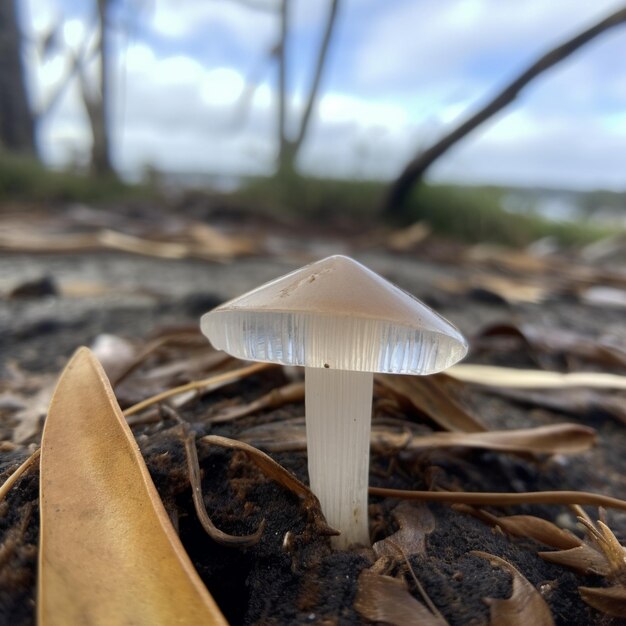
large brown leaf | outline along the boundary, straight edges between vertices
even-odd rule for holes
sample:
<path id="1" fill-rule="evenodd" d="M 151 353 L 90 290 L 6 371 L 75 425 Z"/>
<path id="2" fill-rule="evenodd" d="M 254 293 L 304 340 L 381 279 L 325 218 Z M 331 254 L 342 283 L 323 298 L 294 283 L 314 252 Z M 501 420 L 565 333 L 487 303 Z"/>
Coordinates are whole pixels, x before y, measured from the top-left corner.
<path id="1" fill-rule="evenodd" d="M 102 624 L 168 625 L 176 623 L 226 626 L 226 621 L 195 571 L 166 514 L 138 448 L 117 404 L 107 378 L 98 362 L 88 349 L 82 348 L 74 356 L 62 374 L 53 397 L 42 440 L 40 493 L 41 527 L 39 559 L 37 612 L 39 625 Z"/>

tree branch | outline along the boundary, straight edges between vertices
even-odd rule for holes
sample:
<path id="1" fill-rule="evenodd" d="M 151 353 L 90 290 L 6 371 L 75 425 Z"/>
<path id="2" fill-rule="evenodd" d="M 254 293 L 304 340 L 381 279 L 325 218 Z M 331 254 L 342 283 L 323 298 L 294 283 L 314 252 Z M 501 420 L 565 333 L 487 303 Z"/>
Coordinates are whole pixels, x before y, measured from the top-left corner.
<path id="1" fill-rule="evenodd" d="M 286 134 L 286 78 L 287 73 L 286 62 L 286 45 L 287 39 L 289 14 L 288 7 L 289 0 L 282 0 L 280 7 L 280 38 L 277 47 L 277 55 L 279 76 L 278 77 L 278 126 L 279 148 L 279 160 L 282 164 L 286 150 L 288 142 Z"/>
<path id="2" fill-rule="evenodd" d="M 407 165 L 402 173 L 391 185 L 384 203 L 383 213 L 389 216 L 396 214 L 406 199 L 412 187 L 421 179 L 428 168 L 450 148 L 477 127 L 513 101 L 524 87 L 535 78 L 569 56 L 584 45 L 609 29 L 626 22 L 626 6 L 619 10 L 545 54 L 519 75 L 482 108 L 459 126 L 455 128 L 432 146 L 419 154 Z"/>
<path id="3" fill-rule="evenodd" d="M 324 34 L 320 48 L 315 69 L 315 74 L 311 86 L 305 110 L 302 117 L 299 131 L 294 143 L 294 153 L 298 152 L 307 132 L 312 112 L 316 103 L 322 75 L 325 66 L 328 49 L 336 21 L 336 17 L 338 9 L 339 0 L 332 0 Z"/>
<path id="4" fill-rule="evenodd" d="M 49 114 L 59 102 L 74 77 L 79 73 L 82 64 L 88 64 L 96 55 L 100 46 L 99 37 L 93 42 L 91 42 L 91 30 L 96 28 L 98 23 L 98 13 L 94 12 L 88 33 L 83 40 L 79 49 L 76 53 L 70 51 L 71 63 L 67 73 L 59 83 L 56 89 L 48 99 L 46 103 L 34 114 L 36 121 L 40 122 L 42 118 Z"/>

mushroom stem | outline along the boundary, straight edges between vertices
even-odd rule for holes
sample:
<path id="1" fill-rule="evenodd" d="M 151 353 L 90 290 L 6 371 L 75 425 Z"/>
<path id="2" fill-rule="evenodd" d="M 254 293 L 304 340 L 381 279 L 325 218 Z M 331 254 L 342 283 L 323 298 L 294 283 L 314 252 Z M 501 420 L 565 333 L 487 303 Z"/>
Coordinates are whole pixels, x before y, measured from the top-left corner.
<path id="1" fill-rule="evenodd" d="M 305 396 L 308 466 L 311 489 L 319 499 L 324 514 L 329 525 L 342 533 L 332 539 L 334 548 L 343 549 L 355 543 L 370 546 L 367 508 L 373 377 L 372 372 L 363 372 L 305 367 Z"/>

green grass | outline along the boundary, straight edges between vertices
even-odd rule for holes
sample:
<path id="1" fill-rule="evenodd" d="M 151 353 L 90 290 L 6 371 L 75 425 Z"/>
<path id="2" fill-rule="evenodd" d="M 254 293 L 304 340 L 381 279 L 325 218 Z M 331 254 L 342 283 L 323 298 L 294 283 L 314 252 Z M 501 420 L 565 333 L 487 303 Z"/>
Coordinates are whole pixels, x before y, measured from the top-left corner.
<path id="1" fill-rule="evenodd" d="M 0 200 L 53 203 L 60 202 L 83 202 L 98 203 L 150 196 L 151 192 L 147 187 L 130 185 L 114 178 L 99 178 L 86 174 L 63 171 L 55 171 L 46 168 L 35 160 L 15 156 L 0 152 Z"/>
<path id="2" fill-rule="evenodd" d="M 424 184 L 415 189 L 397 223 L 427 222 L 435 234 L 468 242 L 492 242 L 510 246 L 524 246 L 542 237 L 552 236 L 564 245 L 577 245 L 590 242 L 615 232 L 582 223 L 553 222 L 534 215 L 511 214 L 502 208 L 501 201 L 507 189 L 487 186 L 479 187 Z M 381 221 L 380 214 L 381 201 L 387 188 L 387 183 L 373 181 L 321 179 L 290 174 L 285 176 L 251 179 L 238 191 L 227 198 L 240 206 L 266 213 L 313 220 L 323 220 L 329 223 L 351 220 L 374 227 Z M 85 174 L 53 171 L 32 160 L 14 157 L 0 151 L 0 201 L 5 200 L 46 203 L 80 202 L 102 204 L 147 198 L 158 201 L 158 193 L 149 186 L 127 184 L 118 180 L 97 178 Z"/>
<path id="3" fill-rule="evenodd" d="M 584 244 L 612 234 L 609 230 L 592 226 L 582 222 L 555 222 L 538 216 L 509 213 L 502 208 L 501 201 L 507 190 L 503 188 L 485 186 L 479 187 L 423 184 L 412 193 L 398 223 L 426 222 L 436 234 L 472 243 L 489 242 L 518 247 L 524 246 L 543 237 L 553 237 L 565 246 Z M 274 214 L 300 215 L 309 219 L 332 219 L 340 216 L 347 219 L 368 220 L 374 224 L 379 218 L 380 205 L 387 185 L 383 182 L 318 179 L 293 176 L 282 180 L 270 178 L 251 180 L 235 195 L 240 202 Z"/>

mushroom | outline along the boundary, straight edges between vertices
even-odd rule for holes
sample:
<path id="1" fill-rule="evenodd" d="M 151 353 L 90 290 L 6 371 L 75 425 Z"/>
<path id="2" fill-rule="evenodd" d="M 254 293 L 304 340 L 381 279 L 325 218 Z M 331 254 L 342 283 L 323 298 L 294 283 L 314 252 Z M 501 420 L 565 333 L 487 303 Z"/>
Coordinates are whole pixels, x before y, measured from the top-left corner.
<path id="1" fill-rule="evenodd" d="M 374 372 L 402 374 L 431 374 L 445 369 L 464 357 L 467 351 L 466 340 L 455 327 L 414 297 L 349 257 L 336 255 L 311 264 L 261 286 L 216 308 L 202 317 L 201 329 L 215 347 L 241 359 L 305 366 L 305 409 L 309 480 L 329 524 L 341 532 L 333 541 L 334 548 L 344 549 L 353 544 L 370 545 L 367 508 L 370 436 Z"/>

